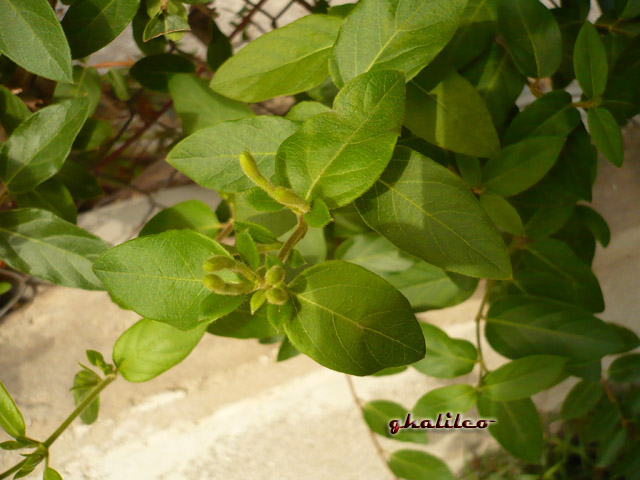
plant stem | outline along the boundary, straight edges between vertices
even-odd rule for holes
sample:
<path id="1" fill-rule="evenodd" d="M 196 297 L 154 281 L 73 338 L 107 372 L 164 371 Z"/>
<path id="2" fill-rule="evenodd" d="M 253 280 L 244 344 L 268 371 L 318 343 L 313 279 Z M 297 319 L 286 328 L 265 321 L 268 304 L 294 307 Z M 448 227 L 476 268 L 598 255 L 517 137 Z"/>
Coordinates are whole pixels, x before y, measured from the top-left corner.
<path id="1" fill-rule="evenodd" d="M 15 465 L 8 470 L 2 473 L 0 473 L 0 480 L 7 478 L 17 471 L 22 467 L 24 463 L 26 463 L 28 459 L 24 459 L 24 460 Z"/>
<path id="2" fill-rule="evenodd" d="M 299 214 L 297 216 L 298 221 L 298 225 L 296 229 L 283 245 L 279 252 L 277 256 L 280 261 L 285 262 L 288 258 L 293 248 L 305 235 L 308 229 L 308 225 L 304 220 L 303 215 Z"/>
<path id="3" fill-rule="evenodd" d="M 3 203 L 6 198 L 8 194 L 8 189 L 4 183 L 0 181 L 0 205 Z"/>
<path id="4" fill-rule="evenodd" d="M 488 280 L 486 285 L 484 294 L 478 311 L 475 317 L 476 335 L 476 339 L 478 354 L 478 360 L 480 365 L 480 369 L 478 385 L 482 384 L 482 379 L 484 375 L 488 370 L 484 361 L 482 349 L 481 336 L 481 325 L 480 325 L 484 309 L 494 285 L 494 280 Z"/>
<path id="5" fill-rule="evenodd" d="M 380 443 L 375 433 L 371 429 L 367 428 L 372 442 L 375 448 L 378 455 L 388 469 L 387 455 Z M 358 396 L 354 385 L 350 375 L 344 374 L 352 397 L 354 402 L 363 415 L 363 405 L 361 400 Z M 398 478 L 394 476 L 394 480 L 399 480 Z"/>
<path id="6" fill-rule="evenodd" d="M 241 22 L 237 26 L 229 36 L 229 40 L 231 40 L 247 26 L 251 19 L 254 14 L 265 4 L 267 0 L 260 0 L 253 8 L 252 10 L 248 12 Z"/>
<path id="7" fill-rule="evenodd" d="M 537 80 L 535 81 L 527 81 L 527 85 L 532 94 L 537 98 L 539 98 L 545 94 L 539 89 L 538 85 L 538 81 Z"/>

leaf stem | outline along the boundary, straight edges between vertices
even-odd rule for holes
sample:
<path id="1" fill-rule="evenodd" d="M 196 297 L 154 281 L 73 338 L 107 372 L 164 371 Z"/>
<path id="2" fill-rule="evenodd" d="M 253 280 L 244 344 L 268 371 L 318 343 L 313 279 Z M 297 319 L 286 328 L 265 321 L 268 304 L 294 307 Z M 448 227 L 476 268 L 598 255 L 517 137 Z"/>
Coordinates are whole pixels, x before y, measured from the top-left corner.
<path id="1" fill-rule="evenodd" d="M 297 216 L 298 221 L 298 225 L 297 227 L 281 248 L 277 256 L 280 261 L 285 262 L 288 258 L 295 245 L 304 237 L 308 230 L 308 226 L 304 219 L 303 215 L 299 214 Z"/>
<path id="2" fill-rule="evenodd" d="M 20 462 L 12 467 L 8 470 L 2 473 L 0 473 L 0 480 L 7 478 L 13 474 L 14 473 L 21 469 L 22 466 L 26 463 L 28 459 L 25 459 Z"/>
<path id="3" fill-rule="evenodd" d="M 2 205 L 8 194 L 8 189 L 4 182 L 0 181 L 0 205 Z"/>
<path id="4" fill-rule="evenodd" d="M 486 285 L 484 294 L 479 308 L 474 320 L 476 329 L 476 339 L 478 354 L 478 359 L 480 366 L 478 385 L 479 387 L 482 383 L 482 379 L 484 375 L 488 370 L 483 357 L 481 338 L 481 320 L 483 317 L 483 312 L 494 285 L 494 280 L 488 280 Z"/>
<path id="5" fill-rule="evenodd" d="M 527 80 L 527 85 L 532 94 L 537 98 L 543 97 L 544 93 L 539 89 L 538 84 L 538 80 L 533 81 Z"/>

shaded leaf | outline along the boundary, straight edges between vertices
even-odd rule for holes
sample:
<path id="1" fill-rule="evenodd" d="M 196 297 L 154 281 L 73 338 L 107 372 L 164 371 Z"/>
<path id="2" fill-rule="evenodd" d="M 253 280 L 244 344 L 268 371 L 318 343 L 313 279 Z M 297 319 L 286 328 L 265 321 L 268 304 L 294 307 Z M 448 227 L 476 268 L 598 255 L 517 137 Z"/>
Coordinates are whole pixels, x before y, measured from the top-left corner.
<path id="1" fill-rule="evenodd" d="M 181 73 L 195 73 L 195 65 L 189 60 L 179 55 L 164 53 L 149 55 L 139 60 L 130 68 L 130 75 L 144 87 L 154 91 L 165 92 L 169 92 L 169 80 L 174 74 Z"/>
<path id="2" fill-rule="evenodd" d="M 501 229 L 509 233 L 516 235 L 524 235 L 524 228 L 520 217 L 516 209 L 506 200 L 502 197 L 488 192 L 480 195 L 479 199 L 480 203 L 496 226 Z"/>
<path id="3" fill-rule="evenodd" d="M 608 371 L 610 380 L 619 383 L 634 382 L 640 379 L 640 354 L 629 354 L 616 358 L 610 366 Z"/>
<path id="4" fill-rule="evenodd" d="M 2 85 L 0 85 L 0 123 L 8 136 L 17 128 L 20 123 L 28 118 L 31 114 L 31 112 L 24 102 L 17 96 L 12 93 L 9 89 Z"/>
<path id="5" fill-rule="evenodd" d="M 409 413 L 406 408 L 399 404 L 391 401 L 383 400 L 374 400 L 363 404 L 362 409 L 363 417 L 366 423 L 371 430 L 381 436 L 395 440 L 406 442 L 412 442 L 425 444 L 429 442 L 426 432 L 422 430 L 401 429 L 395 434 L 391 435 L 389 423 L 393 420 L 399 420 L 403 422 Z"/>
<path id="6" fill-rule="evenodd" d="M 433 325 L 422 322 L 420 324 L 424 335 L 426 346 L 426 354 L 424 359 L 411 365 L 417 370 L 424 374 L 438 378 L 452 378 L 470 373 L 477 361 L 478 354 L 473 344 L 465 340 L 451 338 L 444 331 Z"/>
<path id="7" fill-rule="evenodd" d="M 196 200 L 188 200 L 167 208 L 159 212 L 150 219 L 141 230 L 138 236 L 143 236 L 156 234 L 167 230 L 182 229 L 191 229 L 213 238 L 219 230 L 220 224 L 215 214 L 208 205 L 203 202 Z"/>
<path id="8" fill-rule="evenodd" d="M 76 206 L 70 193 L 61 181 L 55 177 L 53 177 L 39 185 L 34 189 L 17 196 L 17 202 L 19 207 L 28 207 L 48 210 L 64 220 L 76 224 L 77 214 Z"/>
<path id="9" fill-rule="evenodd" d="M 597 99 L 604 93 L 606 87 L 608 74 L 608 65 L 604 46 L 596 29 L 589 21 L 586 21 L 582 27 L 577 37 L 573 57 L 575 76 L 583 92 L 588 98 Z"/>
<path id="10" fill-rule="evenodd" d="M 567 395 L 562 405 L 561 414 L 564 420 L 580 418 L 585 416 L 593 409 L 604 394 L 604 390 L 601 384 L 597 382 L 582 380 L 575 385 Z"/>
<path id="11" fill-rule="evenodd" d="M 607 109 L 601 108 L 590 108 L 587 112 L 587 119 L 589 128 L 589 132 L 595 145 L 605 158 L 618 167 L 622 165 L 624 157 L 624 149 L 621 132 L 614 117 Z"/>
<path id="12" fill-rule="evenodd" d="M 463 384 L 455 384 L 434 389 L 425 394 L 419 399 L 414 407 L 413 411 L 415 415 L 421 418 L 431 419 L 436 420 L 439 414 L 444 415 L 451 412 L 454 417 L 457 413 L 464 414 L 476 403 L 477 397 L 475 389 L 469 385 Z"/>
<path id="13" fill-rule="evenodd" d="M 400 450 L 392 453 L 388 461 L 389 468 L 398 477 L 409 480 L 454 480 L 455 477 L 443 461 L 436 457 L 423 451 L 411 450 Z"/>
<path id="14" fill-rule="evenodd" d="M 0 381 L 0 427 L 12 437 L 25 436 L 25 425 L 23 417 L 11 396 L 2 383 Z"/>

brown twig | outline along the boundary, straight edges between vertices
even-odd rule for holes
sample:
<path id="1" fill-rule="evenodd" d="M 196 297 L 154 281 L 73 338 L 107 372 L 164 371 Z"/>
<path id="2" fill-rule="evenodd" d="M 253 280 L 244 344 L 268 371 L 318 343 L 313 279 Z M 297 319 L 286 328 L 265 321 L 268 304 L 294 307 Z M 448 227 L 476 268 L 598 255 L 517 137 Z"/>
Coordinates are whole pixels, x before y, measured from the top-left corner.
<path id="1" fill-rule="evenodd" d="M 241 22 L 240 22 L 229 36 L 229 40 L 231 40 L 238 34 L 245 29 L 254 14 L 265 4 L 267 0 L 260 0 L 253 8 L 252 10 L 247 13 Z"/>
<path id="2" fill-rule="evenodd" d="M 104 62 L 92 65 L 89 65 L 89 67 L 94 68 L 100 68 L 123 67 L 129 67 L 133 66 L 135 62 L 133 60 L 129 60 L 127 61 L 118 61 Z"/>

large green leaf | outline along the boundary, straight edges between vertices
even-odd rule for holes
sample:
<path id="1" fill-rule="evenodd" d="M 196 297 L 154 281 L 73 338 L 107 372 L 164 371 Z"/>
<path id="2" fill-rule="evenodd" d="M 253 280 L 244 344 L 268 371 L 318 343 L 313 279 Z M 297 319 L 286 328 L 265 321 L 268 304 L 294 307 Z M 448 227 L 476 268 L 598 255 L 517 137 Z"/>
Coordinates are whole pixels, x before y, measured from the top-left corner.
<path id="1" fill-rule="evenodd" d="M 621 133 L 616 121 L 611 112 L 604 108 L 590 108 L 587 112 L 587 119 L 589 128 L 589 132 L 594 143 L 598 149 L 610 162 L 619 167 L 622 165 L 624 158 L 624 147 Z"/>
<path id="2" fill-rule="evenodd" d="M 510 401 L 524 399 L 549 387 L 558 379 L 566 360 L 562 357 L 549 355 L 531 355 L 512 361 L 492 371 L 485 376 L 482 388 L 483 394 L 493 400 L 502 401 Z"/>
<path id="3" fill-rule="evenodd" d="M 408 480 L 455 480 L 454 476 L 445 463 L 437 457 L 423 451 L 411 450 L 406 449 L 393 452 L 388 461 L 389 467 L 393 474 L 401 478 Z"/>
<path id="4" fill-rule="evenodd" d="M 425 444 L 429 441 L 426 432 L 422 430 L 400 429 L 397 433 L 392 435 L 390 431 L 390 422 L 393 420 L 398 420 L 402 423 L 406 418 L 409 413 L 407 409 L 401 405 L 392 401 L 382 400 L 374 400 L 364 404 L 362 407 L 363 418 L 371 430 L 379 435 L 399 441 L 421 443 Z"/>
<path id="5" fill-rule="evenodd" d="M 551 298 L 573 304 L 592 312 L 600 312 L 604 310 L 604 302 L 602 292 L 598 281 L 588 264 L 583 261 L 564 243 L 558 240 L 549 238 L 543 238 L 527 245 L 527 248 L 519 252 L 514 260 L 514 279 L 517 286 L 526 293 Z"/>
<path id="6" fill-rule="evenodd" d="M 424 341 L 417 321 L 407 300 L 389 283 L 362 267 L 338 260 L 318 264 L 304 271 L 288 286 L 294 296 L 294 316 L 284 326 L 287 336 L 296 348 L 328 368 L 356 375 L 369 375 L 388 367 L 410 364 L 422 358 L 425 352 Z"/>
<path id="7" fill-rule="evenodd" d="M 455 416 L 456 412 L 462 414 L 467 412 L 476 403 L 477 397 L 476 390 L 469 385 L 463 384 L 455 384 L 434 389 L 425 394 L 419 399 L 414 407 L 413 412 L 417 417 L 436 420 L 439 414 L 445 415 L 450 412 Z"/>
<path id="8" fill-rule="evenodd" d="M 331 61 L 331 74 L 335 83 L 340 87 L 359 75 L 370 70 L 397 70 L 405 73 L 407 79 L 412 78 L 440 52 L 450 40 L 455 32 L 466 4 L 464 0 L 362 0 L 346 18 L 338 36 Z"/>
<path id="9" fill-rule="evenodd" d="M 81 58 L 97 51 L 107 45 L 121 33 L 134 17 L 140 4 L 140 0 L 75 0 L 66 13 L 61 23 L 68 40 L 73 58 Z"/>
<path id="10" fill-rule="evenodd" d="M 206 327 L 202 326 L 186 331 L 182 331 L 164 323 L 143 318 L 123 333 L 116 342 L 113 349 L 113 359 L 118 368 L 118 372 L 127 380 L 131 382 L 145 382 L 157 376 L 181 362 L 195 347 L 204 335 Z"/>
<path id="11" fill-rule="evenodd" d="M 515 64 L 523 75 L 528 77 L 539 78 L 551 76 L 560 67 L 561 57 L 561 33 L 556 20 L 551 12 L 541 3 L 537 0 L 500 0 L 498 11 L 499 26 Z"/>
<path id="12" fill-rule="evenodd" d="M 562 405 L 561 412 L 563 420 L 569 420 L 582 417 L 588 414 L 596 405 L 605 393 L 601 383 L 586 380 L 582 380 L 574 386 L 565 398 Z"/>
<path id="13" fill-rule="evenodd" d="M 497 278 L 510 278 L 511 268 L 503 240 L 478 202 L 459 177 L 440 165 L 416 152 L 403 147 L 398 147 L 391 162 L 375 186 L 355 203 L 366 223 L 401 249 L 429 263 L 445 269 L 474 277 Z"/>
<path id="14" fill-rule="evenodd" d="M 167 208 L 159 212 L 150 219 L 140 231 L 139 236 L 153 235 L 167 230 L 180 229 L 191 229 L 213 238 L 219 230 L 220 224 L 216 215 L 208 205 L 198 200 L 188 200 Z"/>
<path id="15" fill-rule="evenodd" d="M 234 120 L 255 115 L 251 109 L 244 103 L 229 99 L 218 94 L 209 88 L 206 81 L 191 74 L 174 74 L 169 79 L 168 87 L 172 98 L 174 107 L 180 117 L 182 123 L 183 135 L 189 135 L 202 129 L 224 121 Z"/>
<path id="16" fill-rule="evenodd" d="M 0 150 L 0 177 L 11 192 L 20 193 L 30 190 L 55 174 L 62 166 L 72 146 L 74 140 L 83 125 L 87 115 L 88 101 L 84 99 L 75 99 L 46 107 L 36 112 L 18 126 L 8 140 Z"/>
<path id="17" fill-rule="evenodd" d="M 578 82 L 584 94 L 589 98 L 598 99 L 604 92 L 606 87 L 608 74 L 608 64 L 605 49 L 601 39 L 596 29 L 590 22 L 586 21 L 582 27 L 577 37 L 574 49 L 573 60 L 575 75 Z"/>
<path id="18" fill-rule="evenodd" d="M 0 212 L 0 257 L 13 268 L 20 271 L 60 285 L 91 290 L 101 290 L 102 286 L 91 270 L 92 262 L 109 247 L 103 240 L 76 226 L 61 219 L 52 213 L 44 210 L 29 208 L 22 208 Z"/>
<path id="19" fill-rule="evenodd" d="M 6 432 L 13 437 L 21 436 L 25 436 L 25 423 L 22 415 L 11 396 L 2 383 L 0 381 L 0 427 Z"/>
<path id="20" fill-rule="evenodd" d="M 223 296 L 210 293 L 203 284 L 204 271 L 202 266 L 207 259 L 214 255 L 229 255 L 222 246 L 210 238 L 191 230 L 169 230 L 159 234 L 137 238 L 108 250 L 94 263 L 93 270 L 103 283 L 113 299 L 122 307 L 133 310 L 142 316 L 167 323 L 182 330 L 188 330 L 204 322 L 208 323 L 217 318 L 232 311 L 242 303 L 243 296 Z M 212 318 L 201 312 L 201 303 L 206 299 L 221 310 Z"/>
<path id="21" fill-rule="evenodd" d="M 404 123 L 414 134 L 442 148 L 464 154 L 482 157 L 492 157 L 499 153 L 500 143 L 489 112 L 485 103 L 476 89 L 466 79 L 456 72 L 452 71 L 433 88 L 428 72 L 417 76 L 407 84 L 406 111 Z"/>
<path id="22" fill-rule="evenodd" d="M 403 74 L 392 71 L 377 71 L 364 74 L 350 81 L 335 98 L 333 111 L 313 116 L 303 124 L 299 131 L 286 140 L 279 148 L 276 160 L 276 168 L 279 176 L 289 184 L 293 190 L 309 202 L 320 197 L 331 209 L 346 205 L 369 189 L 388 164 L 401 128 L 405 95 L 405 83 Z"/>
<path id="23" fill-rule="evenodd" d="M 25 69 L 35 74 L 55 81 L 68 82 L 72 81 L 71 60 L 71 53 L 63 31 L 54 11 L 47 0 L 0 0 L 0 52 Z"/>
<path id="24" fill-rule="evenodd" d="M 217 124 L 199 131 L 180 142 L 169 154 L 167 160 L 174 167 L 204 187 L 221 191 L 234 192 L 242 192 L 255 186 L 243 172 L 238 159 L 239 155 L 246 149 L 252 154 L 262 174 L 271 180 L 275 172 L 275 158 L 279 145 L 298 129 L 298 123 L 273 116 L 260 116 L 255 118 L 249 118 Z"/>
<path id="25" fill-rule="evenodd" d="M 518 358 L 529 355 L 542 354 L 562 356 L 579 361 L 599 359 L 606 355 L 614 353 L 622 346 L 620 338 L 615 331 L 602 321 L 585 311 L 563 303 L 535 297 L 513 295 L 493 303 L 486 317 L 486 337 L 494 350 L 509 358 Z"/>
<path id="26" fill-rule="evenodd" d="M 34 189 L 17 196 L 17 202 L 20 207 L 40 208 L 51 212 L 63 219 L 72 223 L 76 223 L 77 217 L 77 213 L 76 206 L 69 191 L 59 179 L 52 177 L 38 186 Z"/>
<path id="27" fill-rule="evenodd" d="M 304 17 L 286 26 L 272 31 L 254 40 L 219 67 L 211 82 L 212 89 L 227 97 L 247 102 L 260 102 L 274 97 L 299 93 L 320 85 L 328 75 L 328 60 L 342 22 L 339 17 L 315 14 Z"/>
<path id="28" fill-rule="evenodd" d="M 30 116 L 31 112 L 24 102 L 18 97 L 12 93 L 9 89 L 2 85 L 0 85 L 0 124 L 4 129 L 7 135 L 10 135 L 21 122 L 25 120 Z"/>
<path id="29" fill-rule="evenodd" d="M 160 53 L 144 57 L 136 62 L 130 69 L 130 75 L 144 87 L 151 90 L 162 92 L 169 92 L 169 80 L 176 74 L 182 73 L 191 74 L 195 73 L 195 64 L 185 57 L 176 54 Z"/>
<path id="30" fill-rule="evenodd" d="M 508 402 L 503 402 L 492 400 L 483 394 L 478 397 L 478 409 L 481 416 L 486 419 L 492 418 L 498 421 L 489 425 L 489 432 L 506 451 L 523 460 L 531 462 L 540 462 L 544 442 L 542 428 L 537 410 L 530 398 Z"/>
<path id="31" fill-rule="evenodd" d="M 438 378 L 452 378 L 470 373 L 477 361 L 478 354 L 473 344 L 465 340 L 452 338 L 439 328 L 433 325 L 422 322 L 420 322 L 426 345 L 426 353 L 425 358 L 412 365 L 416 370 L 427 375 Z"/>

